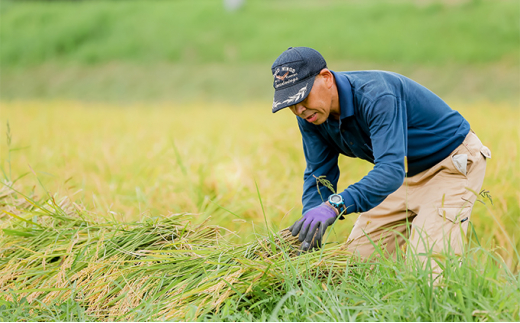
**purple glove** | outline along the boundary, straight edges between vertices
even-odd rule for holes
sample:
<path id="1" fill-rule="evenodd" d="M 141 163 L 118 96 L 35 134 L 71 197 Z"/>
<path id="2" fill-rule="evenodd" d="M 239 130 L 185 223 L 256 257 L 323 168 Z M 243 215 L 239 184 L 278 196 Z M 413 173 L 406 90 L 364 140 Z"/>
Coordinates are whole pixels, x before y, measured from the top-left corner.
<path id="1" fill-rule="evenodd" d="M 312 248 L 321 248 L 321 241 L 328 226 L 332 225 L 335 221 L 337 217 L 336 212 L 333 208 L 325 203 L 323 203 L 309 210 L 297 221 L 289 228 L 293 236 L 300 234 L 298 238 L 301 243 L 302 241 L 301 250 L 306 252 L 312 244 Z"/>

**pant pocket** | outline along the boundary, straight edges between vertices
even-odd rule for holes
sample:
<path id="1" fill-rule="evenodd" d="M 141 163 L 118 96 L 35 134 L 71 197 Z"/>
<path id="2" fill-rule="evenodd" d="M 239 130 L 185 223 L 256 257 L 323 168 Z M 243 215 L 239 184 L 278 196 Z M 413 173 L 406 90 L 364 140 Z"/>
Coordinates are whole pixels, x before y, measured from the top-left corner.
<path id="1" fill-rule="evenodd" d="M 486 159 L 490 159 L 491 157 L 491 152 L 489 148 L 485 146 L 482 146 L 480 150 L 480 152 Z"/>
<path id="2" fill-rule="evenodd" d="M 462 174 L 465 176 L 467 175 L 467 168 L 468 158 L 467 154 L 458 154 L 452 156 L 452 162 L 457 170 Z"/>

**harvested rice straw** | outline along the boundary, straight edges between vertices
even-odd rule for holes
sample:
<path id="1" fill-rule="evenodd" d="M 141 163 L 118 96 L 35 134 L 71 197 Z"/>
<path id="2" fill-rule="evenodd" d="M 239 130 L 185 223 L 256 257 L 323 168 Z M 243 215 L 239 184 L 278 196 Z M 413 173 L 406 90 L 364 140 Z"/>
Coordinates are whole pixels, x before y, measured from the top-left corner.
<path id="1" fill-rule="evenodd" d="M 287 270 L 286 260 L 296 254 L 299 242 L 287 230 L 275 235 L 272 241 L 265 238 L 243 245 L 231 245 L 221 233 L 224 229 L 203 223 L 193 227 L 189 221 L 191 216 L 184 214 L 172 214 L 132 223 L 117 223 L 87 212 L 82 206 L 65 199 L 54 197 L 36 203 L 34 198 L 29 202 L 19 202 L 19 198 L 14 198 L 15 191 L 3 189 L 0 194 L 0 212 L 10 207 L 16 217 L 11 216 L 1 223 L 0 248 L 0 293 L 7 299 L 13 300 L 9 289 L 13 289 L 17 298 L 26 295 L 30 303 L 37 301 L 43 304 L 58 304 L 71 297 L 91 315 L 110 320 L 127 320 L 135 316 L 142 303 L 154 304 L 157 308 L 157 319 L 184 319 L 188 308 L 197 307 L 195 317 L 208 310 L 218 311 L 227 299 L 252 292 L 254 284 L 261 283 L 276 287 L 280 285 Z M 341 272 L 340 262 L 347 256 L 339 250 L 334 252 L 334 261 L 330 258 L 331 250 L 291 259 L 297 275 L 307 275 L 320 268 L 335 268 Z M 38 223 L 30 221 L 36 214 Z"/>

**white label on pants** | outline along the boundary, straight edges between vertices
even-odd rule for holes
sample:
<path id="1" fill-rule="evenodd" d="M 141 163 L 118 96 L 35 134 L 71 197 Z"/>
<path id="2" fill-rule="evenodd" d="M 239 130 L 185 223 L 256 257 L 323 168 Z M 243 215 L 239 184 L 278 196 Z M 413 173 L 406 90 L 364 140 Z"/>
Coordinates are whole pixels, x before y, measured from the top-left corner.
<path id="1" fill-rule="evenodd" d="M 466 175 L 467 173 L 467 155 L 465 154 L 458 154 L 460 155 L 456 155 L 452 156 L 452 159 L 455 166 L 462 174 Z"/>

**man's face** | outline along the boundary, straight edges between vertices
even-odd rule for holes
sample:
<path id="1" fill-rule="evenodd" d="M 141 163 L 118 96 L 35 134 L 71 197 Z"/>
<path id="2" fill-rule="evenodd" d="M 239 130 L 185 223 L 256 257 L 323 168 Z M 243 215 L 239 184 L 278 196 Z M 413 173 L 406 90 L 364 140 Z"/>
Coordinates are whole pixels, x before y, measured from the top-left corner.
<path id="1" fill-rule="evenodd" d="M 329 84 L 331 80 L 328 78 L 333 77 L 329 71 L 327 76 L 321 73 L 315 78 L 313 86 L 306 99 L 299 103 L 288 107 L 296 115 L 304 119 L 308 122 L 318 125 L 321 124 L 327 120 L 331 112 L 332 98 Z"/>

